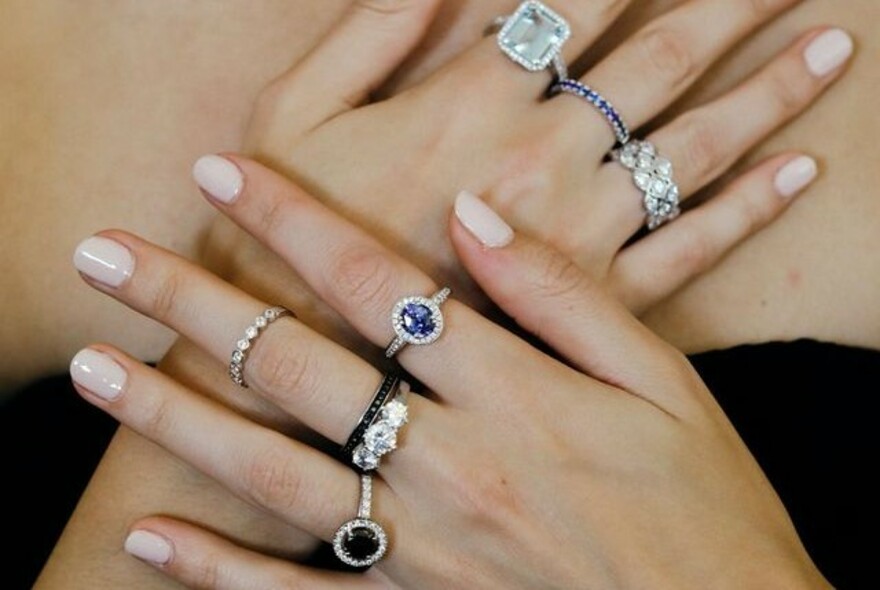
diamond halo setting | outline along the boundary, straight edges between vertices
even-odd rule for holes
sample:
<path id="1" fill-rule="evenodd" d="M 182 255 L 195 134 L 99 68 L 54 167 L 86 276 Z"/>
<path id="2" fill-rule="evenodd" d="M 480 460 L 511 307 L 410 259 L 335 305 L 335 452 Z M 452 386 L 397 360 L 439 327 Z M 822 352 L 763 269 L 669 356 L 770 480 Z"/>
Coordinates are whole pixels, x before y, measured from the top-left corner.
<path id="1" fill-rule="evenodd" d="M 386 357 L 391 358 L 407 345 L 427 345 L 436 341 L 442 334 L 444 327 L 444 319 L 440 307 L 452 293 L 450 289 L 444 288 L 430 298 L 418 296 L 405 297 L 396 303 L 391 315 L 392 326 L 396 336 L 386 350 Z"/>
<path id="2" fill-rule="evenodd" d="M 571 37 L 571 28 L 564 18 L 540 1 L 530 0 L 522 3 L 519 7 L 505 22 L 498 34 L 498 45 L 508 57 L 526 69 L 535 72 L 546 69 L 558 59 L 563 45 Z"/>

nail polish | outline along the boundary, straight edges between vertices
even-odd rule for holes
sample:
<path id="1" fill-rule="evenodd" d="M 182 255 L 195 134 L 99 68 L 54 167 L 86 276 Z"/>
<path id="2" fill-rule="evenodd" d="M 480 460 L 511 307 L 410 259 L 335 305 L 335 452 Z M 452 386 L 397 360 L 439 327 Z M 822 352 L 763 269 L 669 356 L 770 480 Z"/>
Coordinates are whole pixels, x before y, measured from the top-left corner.
<path id="1" fill-rule="evenodd" d="M 818 166 L 816 162 L 813 158 L 806 156 L 800 156 L 789 162 L 777 172 L 774 182 L 776 188 L 780 195 L 786 198 L 790 198 L 798 194 L 805 188 L 815 180 L 818 175 Z"/>
<path id="2" fill-rule="evenodd" d="M 231 204 L 238 198 L 244 185 L 244 177 L 242 172 L 236 164 L 222 156 L 214 155 L 207 155 L 198 159 L 193 167 L 192 174 L 198 186 L 213 198 L 225 204 Z"/>
<path id="3" fill-rule="evenodd" d="M 113 401 L 121 397 L 127 378 L 127 372 L 108 355 L 88 348 L 80 351 L 71 361 L 70 370 L 71 376 L 75 383 L 97 396 L 107 401 Z"/>
<path id="4" fill-rule="evenodd" d="M 134 257 L 128 249 L 118 242 L 101 236 L 95 236 L 82 241 L 76 249 L 73 260 L 74 266 L 82 273 L 99 282 L 114 288 L 120 286 L 133 275 L 134 263 Z"/>
<path id="5" fill-rule="evenodd" d="M 124 545 L 125 551 L 131 555 L 146 562 L 161 566 L 170 562 L 173 556 L 173 549 L 171 544 L 168 540 L 161 536 L 151 532 L 143 530 L 135 530 L 130 533 L 126 539 Z"/>
<path id="6" fill-rule="evenodd" d="M 852 56 L 854 49 L 854 43 L 849 34 L 840 29 L 831 29 L 817 36 L 807 47 L 804 52 L 804 58 L 811 73 L 817 77 L 823 77 L 830 74 L 844 64 Z"/>
<path id="7" fill-rule="evenodd" d="M 488 248 L 502 248 L 510 244 L 514 238 L 514 231 L 502 218 L 483 201 L 468 191 L 462 191 L 456 199 L 454 207 L 455 215 L 465 228 L 483 245 Z"/>

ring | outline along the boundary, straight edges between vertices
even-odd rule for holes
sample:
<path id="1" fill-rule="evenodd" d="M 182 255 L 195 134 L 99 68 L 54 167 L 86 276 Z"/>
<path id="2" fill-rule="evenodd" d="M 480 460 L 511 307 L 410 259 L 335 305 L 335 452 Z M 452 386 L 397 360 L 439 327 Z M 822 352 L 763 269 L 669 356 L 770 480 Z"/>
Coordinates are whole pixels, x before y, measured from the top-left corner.
<path id="1" fill-rule="evenodd" d="M 371 519 L 372 489 L 372 476 L 364 473 L 361 477 L 361 488 L 359 505 L 357 517 L 343 524 L 334 535 L 333 544 L 334 552 L 339 560 L 345 564 L 357 568 L 364 568 L 372 566 L 383 558 L 388 548 L 388 541 L 386 533 L 380 525 Z"/>
<path id="2" fill-rule="evenodd" d="M 612 127 L 618 144 L 625 145 L 630 139 L 629 130 L 623 119 L 611 103 L 595 90 L 579 81 L 571 79 L 559 79 L 551 86 L 550 95 L 555 96 L 561 93 L 565 93 L 580 97 L 599 110 Z"/>
<path id="3" fill-rule="evenodd" d="M 244 366 L 254 342 L 269 325 L 276 320 L 284 316 L 297 317 L 294 313 L 283 307 L 278 306 L 267 309 L 255 319 L 253 323 L 245 330 L 244 337 L 237 342 L 231 357 L 228 373 L 233 382 L 244 388 L 248 387 L 244 377 Z"/>
<path id="4" fill-rule="evenodd" d="M 416 296 L 404 298 L 397 302 L 391 314 L 392 325 L 396 335 L 386 349 L 385 354 L 386 358 L 392 358 L 402 349 L 409 344 L 418 345 L 426 345 L 435 342 L 443 332 L 444 320 L 440 307 L 448 298 L 451 294 L 451 289 L 445 287 L 430 298 Z"/>
<path id="5" fill-rule="evenodd" d="M 363 472 L 369 472 L 378 469 L 382 457 L 392 452 L 398 448 L 398 433 L 408 421 L 408 415 L 407 396 L 410 390 L 409 385 L 404 382 L 400 382 L 399 391 L 392 400 L 383 405 L 375 420 L 364 432 L 361 440 L 353 450 L 351 456 L 351 462 Z"/>
<path id="6" fill-rule="evenodd" d="M 680 191 L 673 178 L 673 167 L 670 161 L 659 156 L 654 145 L 647 141 L 633 140 L 622 147 L 612 151 L 612 158 L 632 172 L 634 184 L 644 193 L 643 205 L 647 213 L 647 227 L 653 231 L 680 215 Z"/>
<path id="7" fill-rule="evenodd" d="M 571 27 L 564 18 L 541 2 L 534 0 L 530 0 L 522 3 L 510 17 L 501 17 L 495 21 L 503 24 L 497 35 L 498 46 L 509 58 L 529 71 L 535 72 L 544 70 L 552 66 L 558 79 L 565 80 L 568 76 L 567 67 L 561 55 L 561 48 L 571 35 Z"/>
<path id="8" fill-rule="evenodd" d="M 344 446 L 341 449 L 340 453 L 344 458 L 348 459 L 356 447 L 360 444 L 364 437 L 365 432 L 372 426 L 380 412 L 390 398 L 394 397 L 400 389 L 400 377 L 395 373 L 387 373 L 374 394 L 371 403 L 368 405 Z"/>

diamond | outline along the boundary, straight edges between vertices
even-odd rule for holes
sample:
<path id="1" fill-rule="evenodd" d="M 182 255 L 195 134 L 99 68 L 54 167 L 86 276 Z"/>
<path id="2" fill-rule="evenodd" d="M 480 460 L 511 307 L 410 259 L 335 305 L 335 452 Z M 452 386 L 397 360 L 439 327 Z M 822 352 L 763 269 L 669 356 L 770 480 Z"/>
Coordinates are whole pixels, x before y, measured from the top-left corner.
<path id="1" fill-rule="evenodd" d="M 523 3 L 507 21 L 498 35 L 499 46 L 509 57 L 530 71 L 539 71 L 547 68 L 559 53 L 562 46 L 568 39 L 571 33 L 570 27 L 562 17 L 538 1 L 528 1 Z"/>
<path id="2" fill-rule="evenodd" d="M 244 359 L 244 354 L 243 352 L 239 350 L 235 350 L 232 355 L 232 361 L 235 363 L 241 363 Z"/>
<path id="3" fill-rule="evenodd" d="M 248 339 L 255 339 L 259 335 L 259 331 L 257 327 L 255 326 L 250 326 L 246 329 L 245 334 Z"/>
<path id="4" fill-rule="evenodd" d="M 637 186 L 643 191 L 647 191 L 652 181 L 652 177 L 649 173 L 642 171 L 636 171 L 633 175 L 634 181 Z"/>
<path id="5" fill-rule="evenodd" d="M 249 349 L 250 347 L 250 343 L 247 339 L 242 339 L 237 342 L 237 347 L 239 351 L 245 351 Z"/>
<path id="6" fill-rule="evenodd" d="M 382 422 L 387 424 L 393 428 L 398 429 L 408 422 L 408 410 L 405 404 L 397 400 L 393 400 L 384 407 L 381 412 L 381 418 Z"/>
<path id="7" fill-rule="evenodd" d="M 352 456 L 352 462 L 364 471 L 371 471 L 376 469 L 379 464 L 379 457 L 368 449 L 363 445 L 359 445 L 355 450 Z"/>
<path id="8" fill-rule="evenodd" d="M 654 162 L 654 168 L 656 172 L 662 175 L 666 176 L 670 176 L 672 173 L 672 165 L 670 161 L 664 158 L 657 158 Z"/>
<path id="9" fill-rule="evenodd" d="M 277 319 L 278 315 L 277 311 L 274 309 L 269 309 L 264 312 L 263 316 L 266 320 L 271 321 Z"/>
<path id="10" fill-rule="evenodd" d="M 258 328 L 263 328 L 267 327 L 268 323 L 268 321 L 265 317 L 261 316 L 260 316 L 255 319 L 254 325 Z"/>
<path id="11" fill-rule="evenodd" d="M 386 423 L 382 422 L 378 422 L 369 428 L 364 436 L 363 443 L 366 448 L 373 453 L 379 456 L 386 454 L 396 449 L 397 443 L 397 435 L 396 430 Z"/>

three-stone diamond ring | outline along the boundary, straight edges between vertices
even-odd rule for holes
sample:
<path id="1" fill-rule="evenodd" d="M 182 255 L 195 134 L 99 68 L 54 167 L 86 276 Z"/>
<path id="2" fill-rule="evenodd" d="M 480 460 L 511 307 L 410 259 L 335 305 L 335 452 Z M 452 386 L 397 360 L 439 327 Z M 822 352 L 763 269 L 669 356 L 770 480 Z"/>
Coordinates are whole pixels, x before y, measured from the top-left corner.
<path id="1" fill-rule="evenodd" d="M 386 358 L 394 358 L 406 345 L 426 345 L 435 342 L 442 334 L 444 327 L 444 319 L 440 307 L 451 294 L 450 288 L 443 288 L 431 297 L 413 296 L 403 298 L 394 306 L 391 316 L 392 327 L 396 335 L 386 349 L 385 354 Z"/>

